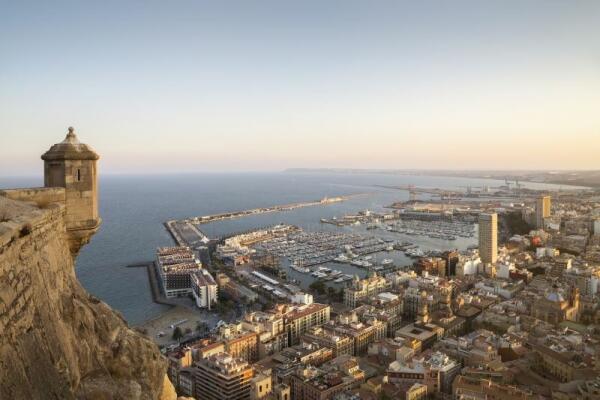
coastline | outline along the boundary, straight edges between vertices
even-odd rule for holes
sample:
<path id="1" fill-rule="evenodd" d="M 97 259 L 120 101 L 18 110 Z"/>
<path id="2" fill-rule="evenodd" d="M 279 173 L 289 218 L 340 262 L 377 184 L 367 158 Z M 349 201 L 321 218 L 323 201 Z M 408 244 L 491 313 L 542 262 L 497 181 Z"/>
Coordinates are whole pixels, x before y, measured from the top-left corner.
<path id="1" fill-rule="evenodd" d="M 284 173 L 290 173 L 343 174 L 347 175 L 362 174 L 366 175 L 413 176 L 421 176 L 447 178 L 483 179 L 490 180 L 503 180 L 507 179 L 511 181 L 517 180 L 524 183 L 553 185 L 575 187 L 573 188 L 584 190 L 591 190 L 600 189 L 600 170 L 570 171 L 555 172 L 551 171 L 501 170 L 486 171 L 484 170 L 462 171 L 458 170 L 412 170 L 408 169 L 404 170 L 384 169 L 345 169 L 341 168 L 325 169 L 295 168 L 283 170 Z M 566 177 L 576 175 L 582 176 L 579 178 L 566 179 Z M 564 178 L 554 178 L 559 176 Z"/>

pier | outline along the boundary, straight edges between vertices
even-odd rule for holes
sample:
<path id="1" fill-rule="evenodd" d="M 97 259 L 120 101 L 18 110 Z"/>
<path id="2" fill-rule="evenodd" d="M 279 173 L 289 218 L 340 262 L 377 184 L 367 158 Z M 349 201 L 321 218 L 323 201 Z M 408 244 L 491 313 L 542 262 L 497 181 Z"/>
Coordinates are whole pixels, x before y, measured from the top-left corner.
<path id="1" fill-rule="evenodd" d="M 161 290 L 159 281 L 157 275 L 155 263 L 154 261 L 146 261 L 144 262 L 139 262 L 127 265 L 126 268 L 146 268 L 147 271 L 152 298 L 155 303 L 165 305 L 172 306 L 176 306 L 181 305 L 175 301 L 171 301 L 165 297 Z"/>
<path id="2" fill-rule="evenodd" d="M 299 208 L 331 204 L 345 201 L 353 197 L 359 196 L 365 194 L 357 194 L 353 195 L 332 197 L 326 197 L 320 200 L 287 204 L 282 205 L 278 205 L 234 212 L 216 214 L 191 218 L 186 220 L 195 224 L 203 224 L 223 220 L 240 218 L 252 215 L 269 213 L 274 212 L 279 212 L 290 211 Z"/>
<path id="3" fill-rule="evenodd" d="M 242 218 L 248 216 L 276 212 L 283 212 L 305 207 L 333 204 L 345 201 L 353 197 L 365 195 L 365 193 L 351 195 L 332 197 L 326 197 L 320 200 L 279 205 L 232 212 L 193 217 L 181 220 L 169 220 L 164 223 L 165 227 L 175 241 L 177 245 L 195 248 L 208 245 L 212 240 L 199 229 L 197 225 L 205 224 L 224 220 Z"/>
<path id="4" fill-rule="evenodd" d="M 188 220 L 171 220 L 164 223 L 167 230 L 178 246 L 188 246 L 195 248 L 208 245 L 210 241 L 208 237 Z"/>
<path id="5" fill-rule="evenodd" d="M 396 190 L 407 191 L 409 192 L 409 197 L 411 200 L 415 200 L 417 195 L 422 194 L 427 194 L 433 196 L 438 196 L 442 200 L 461 199 L 466 194 L 459 191 L 453 190 L 434 188 L 428 188 L 416 187 L 413 185 L 402 185 L 398 186 L 380 185 L 374 185 L 377 187 Z"/>

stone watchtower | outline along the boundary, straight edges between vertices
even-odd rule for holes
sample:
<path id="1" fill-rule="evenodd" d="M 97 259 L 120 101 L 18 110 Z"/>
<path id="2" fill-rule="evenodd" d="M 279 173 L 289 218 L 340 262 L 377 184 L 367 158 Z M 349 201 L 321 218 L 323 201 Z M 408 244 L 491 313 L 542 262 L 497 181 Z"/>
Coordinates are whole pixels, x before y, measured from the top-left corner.
<path id="1" fill-rule="evenodd" d="M 97 231 L 101 222 L 98 211 L 97 180 L 97 162 L 99 155 L 89 146 L 79 142 L 73 128 L 69 127 L 67 136 L 62 142 L 55 144 L 45 153 L 41 157 L 44 161 L 44 187 L 61 187 L 65 189 L 65 220 L 71 252 L 76 255 L 81 246 L 89 242 L 90 237 Z"/>

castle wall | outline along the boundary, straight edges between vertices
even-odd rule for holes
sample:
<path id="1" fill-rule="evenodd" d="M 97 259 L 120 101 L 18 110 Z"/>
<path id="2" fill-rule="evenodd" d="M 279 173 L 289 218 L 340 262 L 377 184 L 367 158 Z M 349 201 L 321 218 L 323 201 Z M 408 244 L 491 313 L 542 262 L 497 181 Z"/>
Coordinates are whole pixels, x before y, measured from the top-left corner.
<path id="1" fill-rule="evenodd" d="M 67 238 L 72 255 L 76 256 L 82 246 L 88 243 L 90 239 L 99 227 L 100 220 L 96 214 L 96 219 L 89 219 L 92 207 L 96 207 L 97 198 L 92 190 L 88 191 L 80 191 L 76 189 L 57 187 L 46 187 L 42 188 L 12 189 L 0 190 L 0 196 L 37 205 L 44 208 L 51 204 L 57 204 L 63 206 L 65 210 L 64 214 L 64 218 L 68 232 Z M 94 187 L 93 183 L 90 187 Z"/>
<path id="2" fill-rule="evenodd" d="M 26 202 L 32 202 L 39 206 L 44 207 L 51 203 L 59 203 L 64 204 L 66 199 L 66 192 L 64 188 L 60 187 L 44 187 L 42 188 L 12 189 L 8 189 L 0 190 L 0 195 L 10 199 Z"/>

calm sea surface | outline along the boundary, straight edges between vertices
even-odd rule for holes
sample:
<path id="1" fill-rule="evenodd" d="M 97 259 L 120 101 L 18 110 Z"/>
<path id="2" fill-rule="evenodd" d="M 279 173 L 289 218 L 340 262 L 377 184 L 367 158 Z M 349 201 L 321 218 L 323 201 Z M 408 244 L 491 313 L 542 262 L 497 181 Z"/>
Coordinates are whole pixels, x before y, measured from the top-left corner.
<path id="1" fill-rule="evenodd" d="M 300 208 L 289 212 L 273 213 L 203 225 L 203 229 L 210 237 L 281 222 L 298 225 L 308 230 L 340 229 L 320 224 L 320 218 L 329 218 L 368 209 L 377 211 L 395 201 L 407 199 L 407 192 L 378 188 L 373 185 L 393 185 L 412 184 L 425 187 L 454 188 L 485 185 L 498 186 L 505 182 L 500 181 L 459 178 L 362 174 L 325 174 L 269 173 L 213 174 L 196 174 L 137 176 L 105 175 L 100 177 L 100 212 L 104 223 L 89 245 L 83 248 L 77 260 L 76 273 L 86 289 L 120 311 L 131 324 L 138 324 L 161 313 L 167 307 L 152 303 L 146 270 L 142 268 L 125 268 L 129 264 L 153 259 L 156 246 L 172 245 L 172 240 L 161 223 L 167 220 L 295 202 L 315 200 L 322 197 L 366 193 L 345 202 L 324 206 Z M 395 239 L 412 241 L 424 248 L 465 248 L 476 239 L 461 239 L 451 242 L 440 240 L 394 235 Z M 41 178 L 0 178 L 0 188 L 42 186 Z M 410 262 L 402 253 L 392 255 L 399 266 Z M 527 184 L 531 188 L 558 188 L 552 185 Z M 364 231 L 364 227 L 346 228 L 341 229 Z M 348 265 L 347 273 L 355 272 Z"/>

